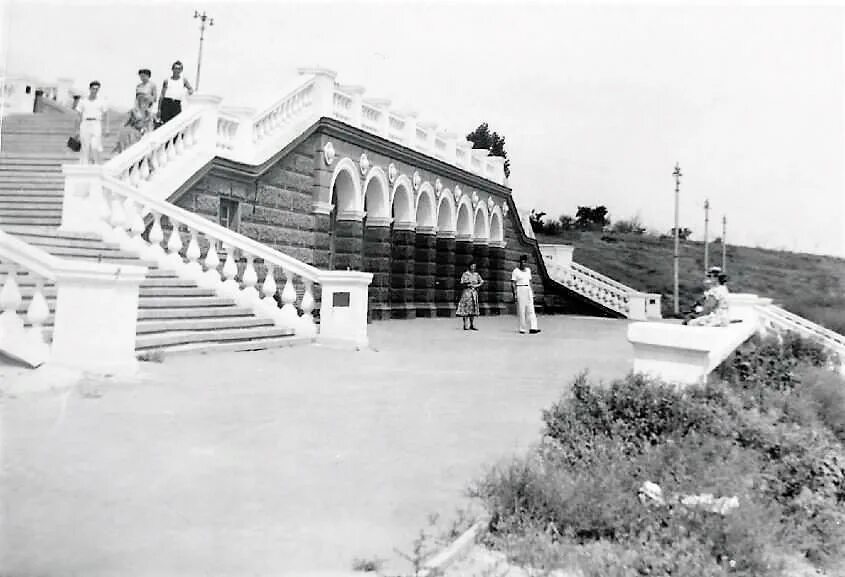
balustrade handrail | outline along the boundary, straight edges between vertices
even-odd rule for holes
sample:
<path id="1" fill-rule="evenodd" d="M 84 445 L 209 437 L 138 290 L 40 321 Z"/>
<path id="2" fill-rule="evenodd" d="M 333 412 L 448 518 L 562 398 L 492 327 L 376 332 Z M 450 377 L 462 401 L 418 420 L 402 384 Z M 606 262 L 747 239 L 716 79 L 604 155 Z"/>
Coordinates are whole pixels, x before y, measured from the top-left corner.
<path id="1" fill-rule="evenodd" d="M 615 293 L 626 296 L 636 292 L 626 287 L 617 285 L 619 283 L 607 282 L 601 275 L 595 274 L 591 274 L 591 269 L 580 267 L 573 267 L 572 271 L 575 276 L 579 276 L 593 282 L 595 284 Z M 586 269 L 587 272 L 580 269 Z"/>
<path id="2" fill-rule="evenodd" d="M 139 162 L 157 146 L 166 142 L 202 115 L 203 109 L 185 110 L 159 128 L 143 136 L 140 140 L 129 147 L 103 164 L 103 172 L 110 175 L 119 174 Z"/>
<path id="3" fill-rule="evenodd" d="M 774 317 L 778 319 L 798 326 L 809 332 L 813 333 L 826 339 L 834 342 L 841 347 L 845 347 L 845 336 L 820 325 L 775 305 L 768 305 L 760 308 L 762 308 L 763 314 L 769 317 Z"/>
<path id="4" fill-rule="evenodd" d="M 621 291 L 628 293 L 635 293 L 640 292 L 598 272 L 585 266 L 572 261 L 571 265 L 573 269 L 606 284 L 610 285 Z"/>
<path id="5" fill-rule="evenodd" d="M 90 262 L 58 257 L 36 246 L 30 244 L 12 235 L 0 230 L 0 260 L 8 260 L 39 276 L 51 281 L 64 276 L 112 276 L 119 275 L 122 270 L 133 275 L 147 269 L 133 265 L 119 265 L 111 263 Z"/>
<path id="6" fill-rule="evenodd" d="M 286 91 L 282 97 L 276 100 L 271 104 L 263 109 L 251 119 L 251 123 L 253 127 L 268 117 L 288 100 L 295 96 L 296 94 L 305 90 L 314 84 L 315 77 L 312 76 L 304 82 L 300 81 L 296 82 L 294 86 L 291 82 L 291 88 L 285 87 Z"/>
<path id="7" fill-rule="evenodd" d="M 620 289 L 573 268 L 568 268 L 554 262 L 546 265 L 550 271 L 558 270 L 572 275 L 573 278 L 589 284 L 594 287 L 606 290 L 611 298 L 601 298 L 597 300 L 604 305 L 614 310 L 625 313 L 627 311 L 626 306 L 626 298 L 632 293 Z M 569 287 L 577 292 L 581 292 L 575 287 Z M 618 304 L 614 302 L 614 299 L 619 301 Z M 565 282 L 565 286 L 569 286 Z"/>
<path id="8" fill-rule="evenodd" d="M 167 201 L 158 199 L 135 189 L 115 178 L 104 175 L 103 182 L 106 187 L 136 202 L 149 211 L 157 212 L 217 241 L 287 270 L 306 279 L 319 284 L 321 280 L 321 270 L 282 253 L 250 238 L 226 228 L 195 213 L 183 209 Z"/>

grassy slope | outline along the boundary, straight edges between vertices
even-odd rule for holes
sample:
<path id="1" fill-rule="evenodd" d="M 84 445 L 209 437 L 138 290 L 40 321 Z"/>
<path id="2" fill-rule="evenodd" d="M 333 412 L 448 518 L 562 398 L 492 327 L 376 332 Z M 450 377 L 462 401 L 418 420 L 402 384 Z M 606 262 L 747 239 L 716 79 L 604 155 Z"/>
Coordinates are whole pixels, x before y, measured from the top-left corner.
<path id="1" fill-rule="evenodd" d="M 727 245 L 727 272 L 730 278 L 729 285 L 732 292 L 749 292 L 769 297 L 789 310 L 841 333 L 845 333 L 845 259 L 800 253 Z M 573 258 L 577 262 L 639 290 L 663 294 L 663 315 L 671 314 L 672 308 L 673 268 L 672 263 L 673 239 L 634 235 L 590 233 L 569 233 L 564 236 L 537 235 L 538 242 L 572 244 L 575 248 Z M 704 268 L 703 242 L 681 242 L 679 265 L 679 285 L 681 309 L 687 309 L 700 295 Z M 718 265 L 721 261 L 721 245 L 710 243 L 710 265 Z"/>

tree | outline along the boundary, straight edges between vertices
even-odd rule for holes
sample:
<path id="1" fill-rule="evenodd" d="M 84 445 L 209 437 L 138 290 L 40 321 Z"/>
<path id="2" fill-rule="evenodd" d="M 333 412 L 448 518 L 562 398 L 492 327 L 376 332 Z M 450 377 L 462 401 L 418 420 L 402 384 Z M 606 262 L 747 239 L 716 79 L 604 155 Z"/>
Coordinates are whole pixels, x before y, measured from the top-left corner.
<path id="1" fill-rule="evenodd" d="M 602 230 L 610 224 L 607 207 L 600 205 L 595 207 L 579 206 L 577 209 L 575 219 L 575 227 L 579 230 Z"/>
<path id="2" fill-rule="evenodd" d="M 505 158 L 504 169 L 505 176 L 509 178 L 510 172 L 510 160 L 507 159 L 507 153 L 505 149 L 505 137 L 500 135 L 496 132 L 490 132 L 488 123 L 484 122 L 472 132 L 466 135 L 466 139 L 473 143 L 473 149 L 486 149 L 489 151 L 488 155 Z"/>
<path id="3" fill-rule="evenodd" d="M 543 232 L 543 223 L 542 219 L 547 213 L 543 211 L 536 211 L 535 209 L 531 209 L 529 215 L 529 221 L 533 232 Z"/>
<path id="4" fill-rule="evenodd" d="M 691 229 L 684 227 L 679 229 L 678 234 L 679 240 L 684 241 L 688 240 L 692 233 Z M 669 236 L 673 238 L 675 233 L 675 228 L 674 227 L 670 229 Z"/>

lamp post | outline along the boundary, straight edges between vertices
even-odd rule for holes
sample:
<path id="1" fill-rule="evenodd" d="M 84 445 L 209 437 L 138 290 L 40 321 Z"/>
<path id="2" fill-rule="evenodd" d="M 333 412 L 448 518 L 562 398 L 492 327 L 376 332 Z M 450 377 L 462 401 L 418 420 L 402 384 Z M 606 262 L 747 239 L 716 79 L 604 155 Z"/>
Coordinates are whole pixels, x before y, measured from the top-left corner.
<path id="1" fill-rule="evenodd" d="M 722 224 L 722 272 L 725 273 L 726 271 L 726 217 L 727 216 L 723 215 Z"/>
<path id="2" fill-rule="evenodd" d="M 705 216 L 704 235 L 704 266 L 705 274 L 707 274 L 709 267 L 709 237 L 708 233 L 709 225 L 709 199 L 706 199 L 704 205 Z"/>
<path id="3" fill-rule="evenodd" d="M 194 17 L 195 19 L 199 19 L 201 23 L 200 28 L 200 33 L 199 50 L 197 64 L 197 68 L 195 88 L 198 92 L 200 83 L 200 77 L 202 58 L 202 53 L 204 37 L 204 33 L 206 28 L 206 21 L 209 27 L 213 26 L 214 22 L 213 18 L 209 17 L 204 10 L 201 14 L 195 10 Z"/>
<path id="4" fill-rule="evenodd" d="M 679 163 L 676 164 L 673 174 L 675 178 L 675 194 L 674 217 L 674 253 L 673 257 L 674 269 L 674 287 L 673 291 L 674 301 L 674 312 L 675 316 L 679 316 L 679 201 L 680 179 L 682 175 Z"/>

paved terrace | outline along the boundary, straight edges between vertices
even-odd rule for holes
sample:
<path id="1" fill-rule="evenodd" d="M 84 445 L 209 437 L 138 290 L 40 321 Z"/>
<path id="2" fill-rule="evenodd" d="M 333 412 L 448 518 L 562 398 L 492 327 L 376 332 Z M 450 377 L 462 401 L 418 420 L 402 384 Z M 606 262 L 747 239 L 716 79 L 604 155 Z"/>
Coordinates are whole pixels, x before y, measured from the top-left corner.
<path id="1" fill-rule="evenodd" d="M 8 575 L 156 575 L 273 575 L 350 569 L 353 557 L 388 557 L 390 569 L 409 569 L 393 552 L 394 546 L 406 551 L 431 512 L 448 517 L 465 502 L 463 489 L 488 465 L 524 449 L 537 440 L 541 410 L 557 399 L 575 373 L 587 367 L 595 377 L 606 379 L 623 375 L 632 365 L 632 350 L 625 337 L 626 321 L 558 316 L 541 318 L 541 335 L 517 335 L 515 317 L 481 318 L 479 332 L 461 331 L 459 318 L 382 322 L 370 325 L 373 350 L 358 352 L 306 347 L 259 352 L 171 357 L 162 364 L 142 363 L 143 375 L 130 383 L 86 378 L 69 388 L 29 392 L 46 381 L 59 382 L 62 376 L 0 367 L 3 450 L 0 564 Z"/>

